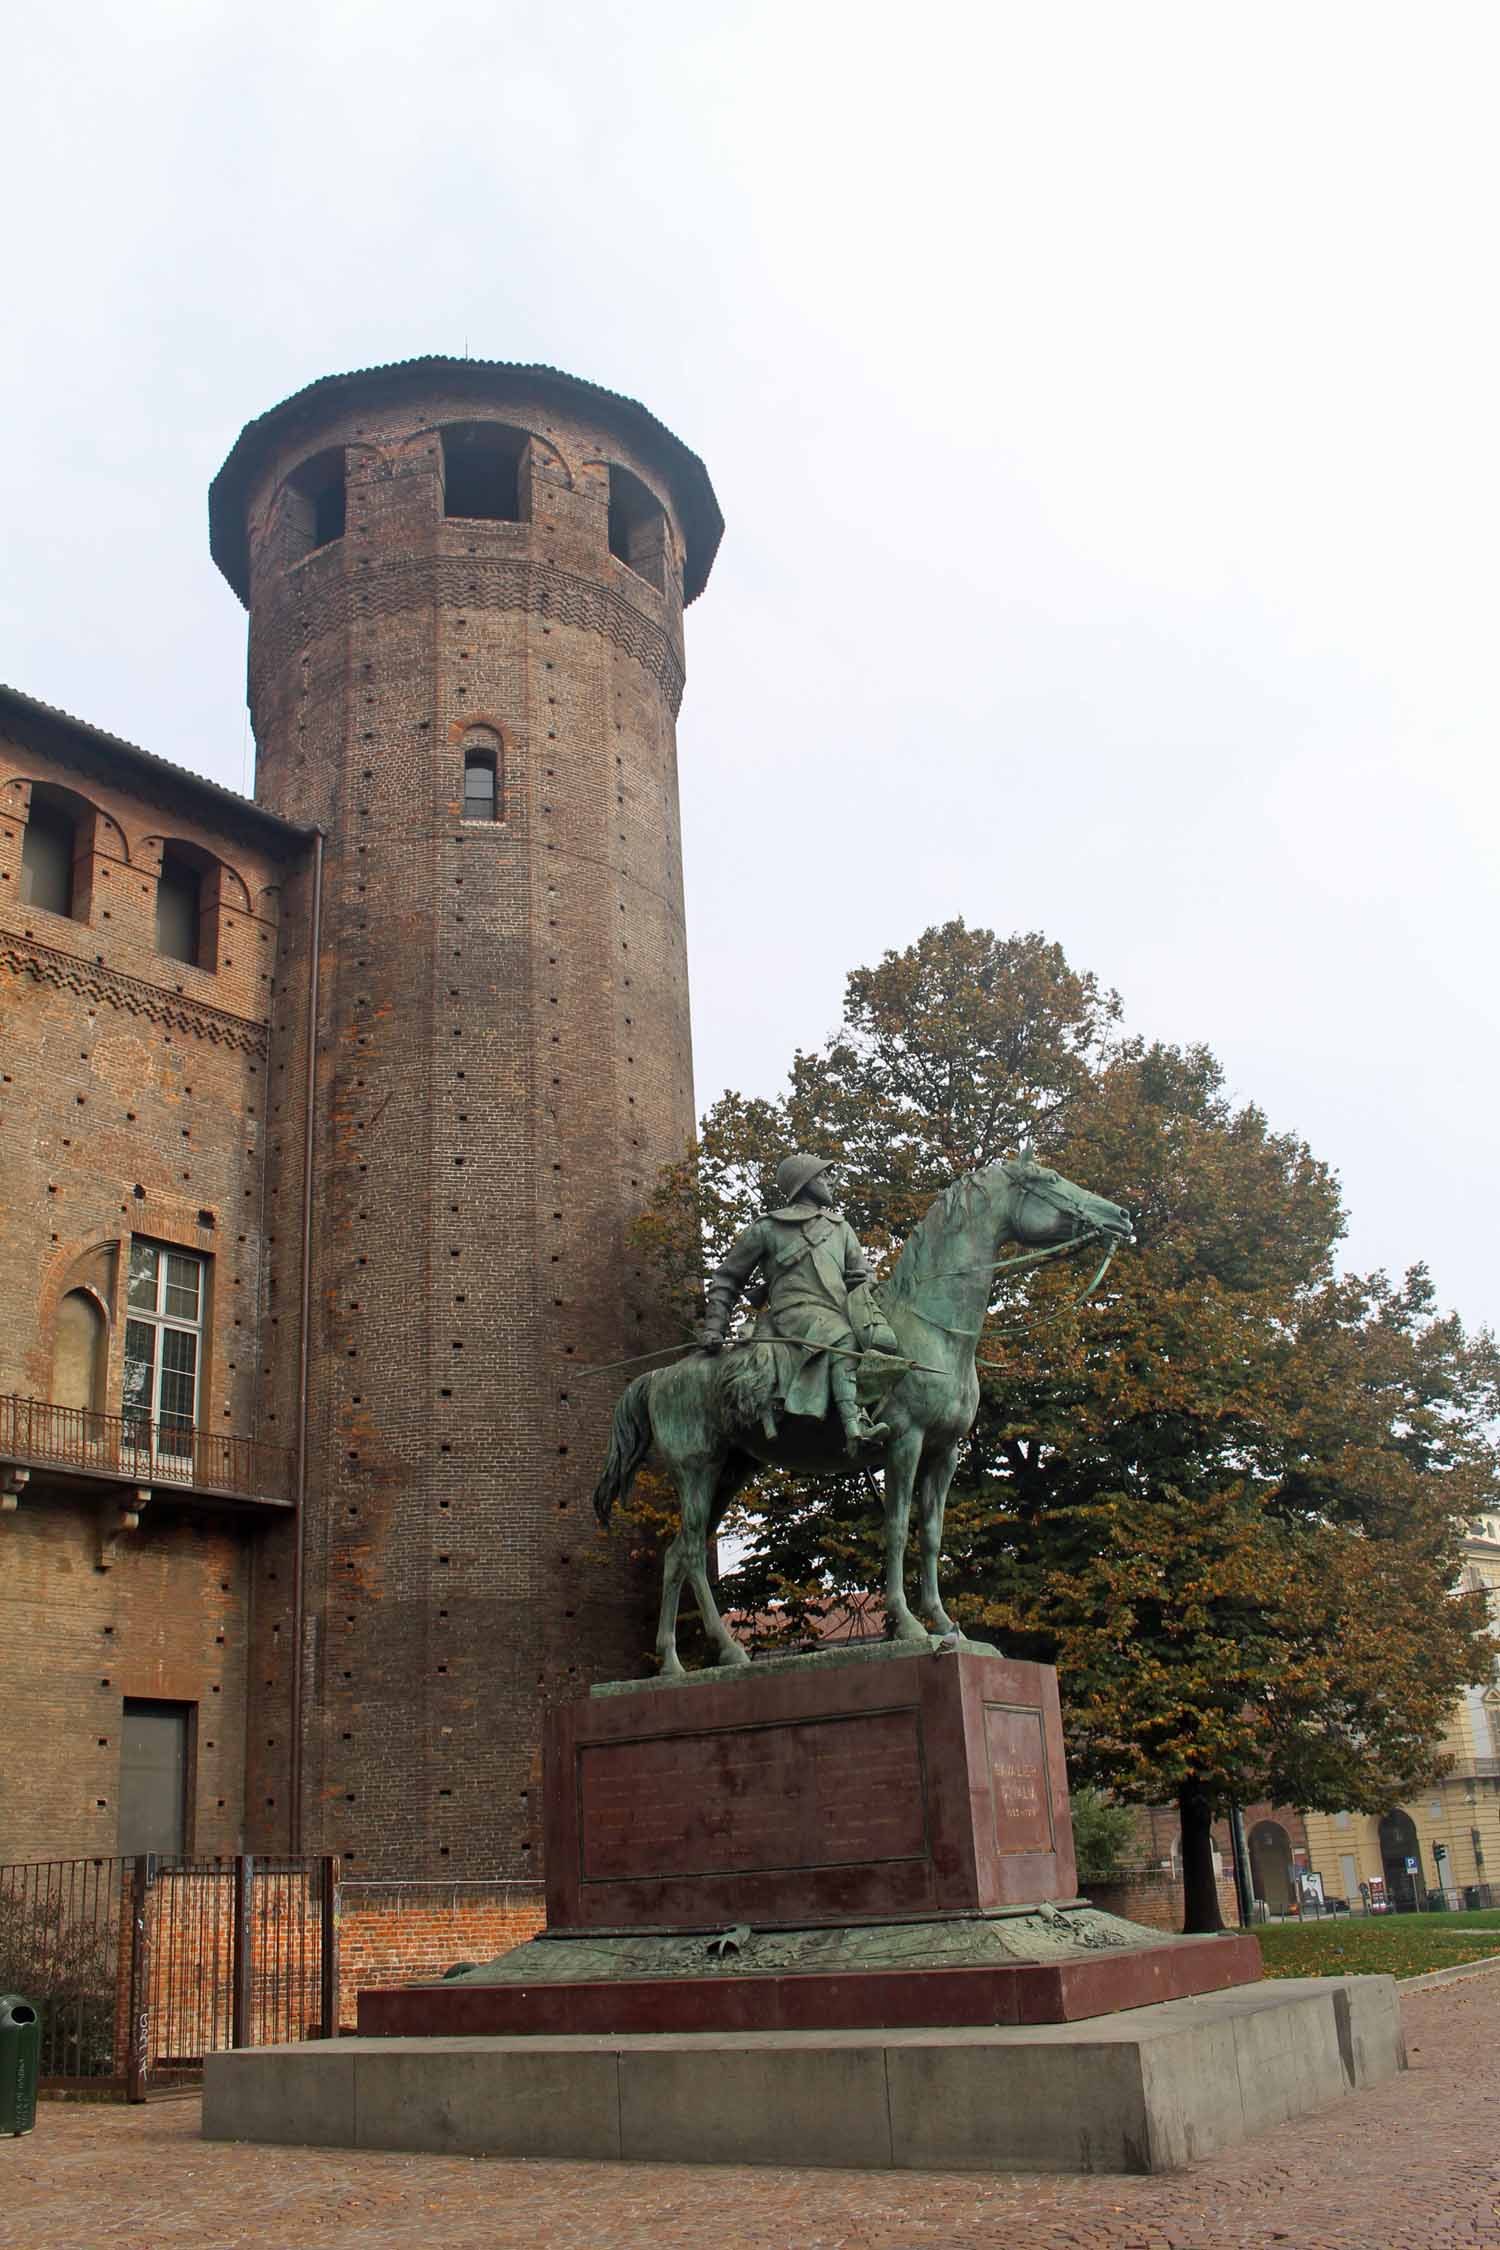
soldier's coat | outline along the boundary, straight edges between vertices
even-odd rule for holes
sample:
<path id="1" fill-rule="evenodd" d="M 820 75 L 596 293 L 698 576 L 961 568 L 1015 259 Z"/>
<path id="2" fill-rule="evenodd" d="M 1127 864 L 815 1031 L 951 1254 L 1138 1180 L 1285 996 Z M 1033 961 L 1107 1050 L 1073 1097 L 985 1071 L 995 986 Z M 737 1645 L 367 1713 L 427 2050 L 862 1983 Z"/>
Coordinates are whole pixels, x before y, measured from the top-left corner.
<path id="1" fill-rule="evenodd" d="M 765 1309 L 756 1325 L 756 1335 L 784 1340 L 777 1352 L 779 1382 L 788 1414 L 820 1418 L 829 1410 L 830 1360 L 826 1345 L 853 1351 L 860 1347 L 850 1321 L 849 1296 L 870 1280 L 862 1245 L 839 1210 L 797 1203 L 771 1212 L 750 1226 L 736 1240 L 710 1282 L 710 1293 L 730 1286 L 736 1299 L 759 1268 L 769 1291 Z"/>

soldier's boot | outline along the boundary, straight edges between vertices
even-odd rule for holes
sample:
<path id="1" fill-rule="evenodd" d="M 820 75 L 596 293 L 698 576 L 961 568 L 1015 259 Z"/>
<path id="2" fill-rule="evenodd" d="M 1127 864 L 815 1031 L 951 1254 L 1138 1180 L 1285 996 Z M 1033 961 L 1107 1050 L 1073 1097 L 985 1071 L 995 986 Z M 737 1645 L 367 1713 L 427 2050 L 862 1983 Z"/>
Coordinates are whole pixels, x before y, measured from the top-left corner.
<path id="1" fill-rule="evenodd" d="M 861 1450 L 882 1443 L 891 1433 L 889 1425 L 883 1422 L 872 1422 L 857 1400 L 855 1367 L 851 1361 L 834 1359 L 830 1381 L 831 1392 L 844 1430 L 846 1450 L 851 1456 L 857 1456 Z"/>

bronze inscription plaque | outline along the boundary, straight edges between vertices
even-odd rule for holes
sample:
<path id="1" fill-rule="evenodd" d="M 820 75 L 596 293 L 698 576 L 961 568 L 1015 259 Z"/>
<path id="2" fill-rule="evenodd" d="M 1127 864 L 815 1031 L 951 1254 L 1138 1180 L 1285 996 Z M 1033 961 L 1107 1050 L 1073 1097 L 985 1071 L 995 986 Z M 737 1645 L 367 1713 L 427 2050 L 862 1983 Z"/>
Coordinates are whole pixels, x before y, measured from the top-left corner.
<path id="1" fill-rule="evenodd" d="M 853 1716 L 584 1746 L 578 1760 L 580 1873 L 586 1883 L 819 1867 L 922 1856 L 928 1847 L 918 1717 L 914 1708 Z"/>
<path id="2" fill-rule="evenodd" d="M 997 1848 L 1001 1854 L 1051 1852 L 1054 1848 L 1050 1791 L 1042 1713 L 1036 1709 L 986 1703 L 984 1712 L 986 1745 L 991 1769 Z"/>

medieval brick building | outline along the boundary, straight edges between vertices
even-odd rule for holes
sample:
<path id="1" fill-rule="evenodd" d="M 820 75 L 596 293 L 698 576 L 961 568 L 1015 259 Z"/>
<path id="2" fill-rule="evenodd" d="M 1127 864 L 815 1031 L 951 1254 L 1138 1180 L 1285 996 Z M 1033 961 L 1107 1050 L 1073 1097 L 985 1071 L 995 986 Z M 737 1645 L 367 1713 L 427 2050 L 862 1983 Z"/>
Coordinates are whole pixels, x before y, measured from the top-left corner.
<path id="1" fill-rule="evenodd" d="M 137 1849 L 338 1851 L 355 1874 L 534 1873 L 539 1854 L 537 1746 L 542 1706 L 588 1679 L 638 1667 L 649 1640 L 642 1586 L 594 1540 L 588 1503 L 613 1393 L 577 1373 L 652 1342 L 629 1223 L 693 1122 L 674 730 L 684 680 L 682 611 L 705 582 L 723 526 L 703 465 L 640 406 L 558 372 L 433 358 L 318 382 L 245 428 L 210 491 L 212 554 L 249 611 L 249 697 L 258 750 L 255 804 L 15 692 L 0 692 L 0 960 L 4 1034 L 0 1244 L 9 1306 L 0 1355 L 0 1859 Z"/>

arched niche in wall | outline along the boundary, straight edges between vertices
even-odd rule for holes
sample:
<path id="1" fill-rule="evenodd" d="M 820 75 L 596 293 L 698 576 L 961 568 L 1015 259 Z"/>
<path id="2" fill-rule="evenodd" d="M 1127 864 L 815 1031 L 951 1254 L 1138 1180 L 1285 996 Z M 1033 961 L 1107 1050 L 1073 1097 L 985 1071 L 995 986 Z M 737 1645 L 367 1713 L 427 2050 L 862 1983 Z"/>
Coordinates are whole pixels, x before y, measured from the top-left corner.
<path id="1" fill-rule="evenodd" d="M 52 1403 L 87 1413 L 100 1411 L 104 1396 L 109 1324 L 99 1301 L 89 1289 L 75 1288 L 66 1292 L 60 1300 L 54 1328 Z"/>
<path id="2" fill-rule="evenodd" d="M 439 509 L 444 516 L 463 520 L 526 521 L 532 518 L 534 487 L 540 484 L 571 491 L 575 483 L 570 465 L 555 441 L 539 432 L 494 420 L 425 425 L 404 440 L 400 450 L 412 462 L 418 456 L 436 460 Z"/>
<path id="3" fill-rule="evenodd" d="M 1398 1911 L 1412 1910 L 1422 1905 L 1423 1875 L 1421 1865 L 1421 1849 L 1415 1825 L 1410 1815 L 1402 1808 L 1393 1808 L 1380 1818 L 1379 1839 L 1384 1880 L 1391 1899 Z"/>

